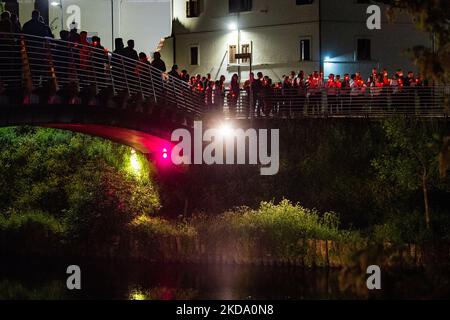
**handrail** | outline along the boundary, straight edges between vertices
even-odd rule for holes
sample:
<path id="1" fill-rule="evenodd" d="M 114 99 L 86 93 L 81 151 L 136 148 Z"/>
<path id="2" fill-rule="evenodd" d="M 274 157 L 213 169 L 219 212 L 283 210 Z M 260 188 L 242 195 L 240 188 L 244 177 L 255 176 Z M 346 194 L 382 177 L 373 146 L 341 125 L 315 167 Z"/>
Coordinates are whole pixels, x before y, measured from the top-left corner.
<path id="1" fill-rule="evenodd" d="M 189 112 L 197 116 L 202 116 L 203 110 L 198 93 L 179 89 L 183 88 L 184 82 L 167 75 L 163 76 L 161 71 L 148 64 L 119 55 L 92 46 L 30 35 L 10 33 L 0 33 L 0 80 L 7 89 L 24 87 L 24 73 L 27 69 L 31 80 L 29 92 L 49 82 L 57 89 L 75 82 L 80 90 L 94 86 L 97 93 L 104 89 L 111 88 L 114 96 L 124 92 L 131 96 L 139 96 L 143 99 L 148 99 L 157 104 L 169 104 L 175 106 L 177 110 Z M 21 52 L 26 53 L 21 58 Z"/>
<path id="2" fill-rule="evenodd" d="M 250 99 L 250 94 L 248 90 L 241 89 L 238 95 L 227 90 L 220 96 L 209 97 L 210 104 L 205 107 L 211 110 L 223 108 L 228 112 L 229 117 L 234 118 L 285 117 L 292 118 L 315 117 L 382 117 L 403 116 L 426 117 L 448 117 L 450 113 L 450 86 L 417 86 L 415 87 L 369 87 L 354 89 L 329 90 L 327 88 L 275 89 L 263 90 L 257 94 L 253 93 L 253 99 Z"/>
<path id="3" fill-rule="evenodd" d="M 258 93 L 243 90 L 233 95 L 228 91 L 223 92 L 217 97 L 214 92 L 199 91 L 183 81 L 160 71 L 149 64 L 138 61 L 87 45 L 23 34 L 0 33 L 0 92 L 5 89 L 23 89 L 28 94 L 45 85 L 50 86 L 55 92 L 62 88 L 93 91 L 96 95 L 103 90 L 110 90 L 114 96 L 127 96 L 149 101 L 156 105 L 169 105 L 178 111 L 194 115 L 198 117 L 209 111 L 224 111 L 232 118 L 287 117 L 385 117 L 399 115 L 422 117 L 449 117 L 450 87 L 373 87 L 332 89 L 311 87 L 298 89 L 264 88 Z"/>

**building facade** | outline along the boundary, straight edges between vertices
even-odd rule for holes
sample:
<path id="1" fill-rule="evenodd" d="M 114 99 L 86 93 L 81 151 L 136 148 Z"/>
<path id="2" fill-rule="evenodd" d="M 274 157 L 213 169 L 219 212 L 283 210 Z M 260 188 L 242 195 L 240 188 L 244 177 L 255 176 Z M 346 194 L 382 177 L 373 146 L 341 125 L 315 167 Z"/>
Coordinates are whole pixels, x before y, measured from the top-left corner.
<path id="1" fill-rule="evenodd" d="M 338 74 L 352 73 L 359 71 L 367 76 L 373 66 L 394 71 L 399 68 L 416 71 L 405 51 L 416 45 L 430 45 L 430 37 L 416 29 L 410 18 L 405 15 L 399 17 L 395 23 L 390 23 L 382 12 L 382 30 L 370 30 L 367 26 L 369 1 L 359 0 L 184 0 L 173 0 L 173 9 L 172 36 L 167 38 L 161 51 L 168 65 L 177 64 L 191 73 L 210 74 L 214 80 L 225 74 L 228 80 L 233 73 L 240 73 L 243 79 L 247 79 L 250 66 L 249 60 L 235 60 L 235 53 L 252 53 L 252 71 L 261 71 L 276 81 L 280 81 L 283 75 L 293 70 L 303 70 L 309 74 L 314 70 Z"/>
<path id="2" fill-rule="evenodd" d="M 136 50 L 150 53 L 156 51 L 161 39 L 165 37 L 171 33 L 171 5 L 170 0 L 0 0 L 0 11 L 8 9 L 13 12 L 19 13 L 19 18 L 22 24 L 31 19 L 31 13 L 35 8 L 39 10 L 57 38 L 61 28 L 69 30 L 71 24 L 75 21 L 79 30 L 87 31 L 90 36 L 96 35 L 101 37 L 103 45 L 109 49 L 113 50 L 114 38 L 122 37 L 125 41 L 134 38 L 136 45 Z"/>

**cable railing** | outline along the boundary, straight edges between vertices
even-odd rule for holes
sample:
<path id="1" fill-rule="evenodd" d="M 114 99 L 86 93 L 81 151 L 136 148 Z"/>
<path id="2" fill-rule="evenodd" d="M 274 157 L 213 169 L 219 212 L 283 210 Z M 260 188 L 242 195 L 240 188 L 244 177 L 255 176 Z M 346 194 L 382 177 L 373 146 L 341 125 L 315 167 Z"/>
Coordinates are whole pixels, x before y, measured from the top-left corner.
<path id="1" fill-rule="evenodd" d="M 267 89 L 257 93 L 241 90 L 239 94 L 228 91 L 223 95 L 207 99 L 208 103 L 207 109 L 211 111 L 225 109 L 230 118 L 271 118 L 275 117 L 290 118 L 315 117 L 392 117 L 399 116 L 422 117 L 448 117 L 450 113 L 450 87 L 442 86 L 417 86 L 413 87 L 375 87 L 332 89 L 323 88 L 281 89 Z"/>
<path id="2" fill-rule="evenodd" d="M 78 93 L 88 92 L 94 96 L 107 93 L 113 96 L 122 96 L 149 101 L 156 105 L 168 105 L 179 111 L 189 113 L 197 117 L 202 115 L 204 110 L 200 94 L 189 89 L 186 83 L 162 73 L 148 63 L 144 63 L 91 46 L 69 42 L 20 34 L 0 33 L 0 91 L 13 91 L 19 89 L 23 90 L 26 102 L 26 95 L 31 96 L 41 88 L 47 88 L 48 95 L 76 97 Z M 80 99 L 68 99 L 75 103 Z"/>
<path id="3" fill-rule="evenodd" d="M 99 96 L 106 100 L 116 97 L 138 103 L 144 101 L 155 106 L 168 106 L 179 113 L 200 117 L 210 111 L 224 113 L 230 118 L 268 118 L 287 117 L 291 118 L 312 117 L 380 117 L 403 116 L 428 117 L 449 117 L 449 107 L 450 87 L 439 86 L 429 87 L 420 86 L 404 87 L 322 88 L 311 88 L 288 89 L 265 87 L 258 92 L 242 90 L 238 93 L 227 91 L 217 95 L 215 90 L 197 90 L 184 81 L 171 77 L 150 65 L 88 45 L 21 34 L 0 33 L 0 101 L 5 101 L 5 95 L 23 95 L 20 100 L 24 104 L 41 103 L 43 98 L 48 103 L 82 104 L 83 99 L 89 105 L 98 105 Z"/>

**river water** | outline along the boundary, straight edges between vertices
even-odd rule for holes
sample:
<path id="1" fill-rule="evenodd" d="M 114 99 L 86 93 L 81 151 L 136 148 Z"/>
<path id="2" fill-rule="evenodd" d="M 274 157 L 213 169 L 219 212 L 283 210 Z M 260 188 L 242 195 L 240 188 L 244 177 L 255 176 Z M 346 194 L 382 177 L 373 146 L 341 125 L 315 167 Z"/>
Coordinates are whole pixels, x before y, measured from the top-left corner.
<path id="1" fill-rule="evenodd" d="M 382 275 L 382 291 L 368 292 L 366 284 L 366 275 L 358 272 L 318 269 L 314 270 L 298 268 L 212 265 L 159 264 L 132 262 L 88 261 L 77 263 L 76 261 L 22 260 L 7 258 L 0 258 L 0 299 L 70 299 L 157 300 L 203 300 L 218 299 L 233 300 L 254 299 L 261 300 L 272 299 L 276 300 L 323 299 L 446 299 L 450 298 L 449 274 L 432 271 L 388 273 Z M 69 291 L 66 286 L 66 268 L 72 264 L 79 265 L 81 269 L 81 283 L 82 287 L 80 291 Z"/>

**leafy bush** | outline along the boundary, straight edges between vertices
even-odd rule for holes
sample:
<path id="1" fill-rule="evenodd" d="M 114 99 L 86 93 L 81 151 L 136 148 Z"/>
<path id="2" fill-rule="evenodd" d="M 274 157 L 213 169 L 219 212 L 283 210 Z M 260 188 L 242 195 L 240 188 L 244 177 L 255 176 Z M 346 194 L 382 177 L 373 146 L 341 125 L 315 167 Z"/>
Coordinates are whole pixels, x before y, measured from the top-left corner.
<path id="1" fill-rule="evenodd" d="M 157 217 L 151 217 L 147 215 L 142 215 L 135 218 L 130 224 L 131 232 L 136 232 L 144 235 L 151 238 L 178 237 L 192 237 L 197 235 L 196 229 L 192 226 L 184 222 L 176 223 L 172 223 L 167 220 Z"/>
<path id="2" fill-rule="evenodd" d="M 12 233 L 23 233 L 23 237 L 27 236 L 23 228 L 44 228 L 42 232 L 53 232 L 57 230 L 67 243 L 80 252 L 108 250 L 120 241 L 121 237 L 126 236 L 127 226 L 137 215 L 155 213 L 160 207 L 159 195 L 152 178 L 153 169 L 142 155 L 132 153 L 130 148 L 97 138 L 58 130 L 22 127 L 0 129 L 0 216 L 1 232 L 11 237 Z"/>
<path id="3" fill-rule="evenodd" d="M 289 200 L 284 200 L 277 205 L 272 202 L 263 202 L 258 210 L 254 210 L 247 208 L 241 208 L 210 219 L 205 223 L 197 224 L 205 217 L 194 219 L 193 225 L 199 225 L 199 233 L 206 243 L 219 247 L 233 243 L 244 250 L 263 250 L 272 254 L 287 257 L 295 257 L 304 252 L 304 241 L 312 239 L 325 240 L 357 241 L 361 239 L 358 233 L 339 230 L 339 219 L 337 215 L 331 212 L 320 215 L 317 211 L 306 209 L 297 204 L 292 204 Z"/>
<path id="4" fill-rule="evenodd" d="M 18 214 L 14 213 L 8 217 L 4 215 L 0 215 L 0 231 L 7 231 L 20 233 L 26 230 L 35 229 L 41 230 L 46 233 L 63 234 L 65 230 L 65 225 L 52 216 L 46 213 L 39 211 L 35 211 Z"/>
<path id="5" fill-rule="evenodd" d="M 19 253 L 28 254 L 50 255 L 56 252 L 56 251 L 62 243 L 64 237 L 64 233 L 66 229 L 64 223 L 47 213 L 39 211 L 32 211 L 23 213 L 14 213 L 9 216 L 0 214 L 0 252 L 15 254 Z"/>

